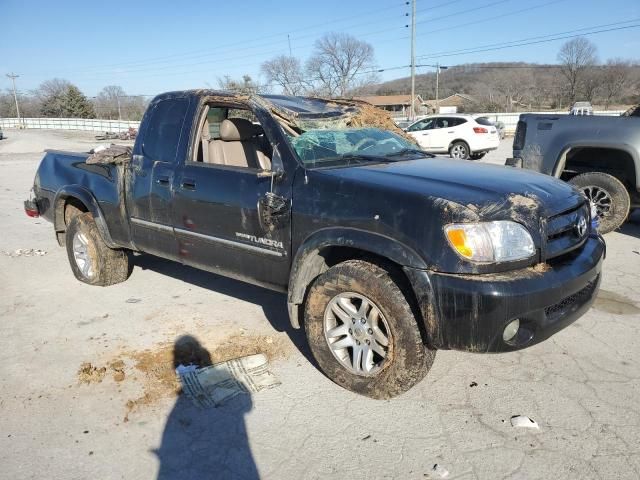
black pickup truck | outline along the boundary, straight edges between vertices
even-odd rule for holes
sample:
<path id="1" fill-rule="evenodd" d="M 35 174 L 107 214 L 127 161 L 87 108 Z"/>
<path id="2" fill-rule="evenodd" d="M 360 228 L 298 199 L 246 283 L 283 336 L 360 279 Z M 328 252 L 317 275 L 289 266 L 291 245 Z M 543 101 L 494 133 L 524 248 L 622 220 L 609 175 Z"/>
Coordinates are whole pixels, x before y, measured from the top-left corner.
<path id="1" fill-rule="evenodd" d="M 590 210 L 585 198 L 573 187 L 549 176 L 509 168 L 434 157 L 421 151 L 370 104 L 273 95 L 251 96 L 200 90 L 165 93 L 154 99 L 145 114 L 133 150 L 105 151 L 97 154 L 48 151 L 37 170 L 32 197 L 25 202 L 26 213 L 52 221 L 59 244 L 66 247 L 72 271 L 80 281 L 103 286 L 125 281 L 131 272 L 132 252 L 148 253 L 286 293 L 292 328 L 304 327 L 312 352 L 324 374 L 343 387 L 376 398 L 388 398 L 409 389 L 427 373 L 438 349 L 456 349 L 474 352 L 499 352 L 525 348 L 547 338 L 586 313 L 597 293 L 606 244 L 591 227 Z"/>

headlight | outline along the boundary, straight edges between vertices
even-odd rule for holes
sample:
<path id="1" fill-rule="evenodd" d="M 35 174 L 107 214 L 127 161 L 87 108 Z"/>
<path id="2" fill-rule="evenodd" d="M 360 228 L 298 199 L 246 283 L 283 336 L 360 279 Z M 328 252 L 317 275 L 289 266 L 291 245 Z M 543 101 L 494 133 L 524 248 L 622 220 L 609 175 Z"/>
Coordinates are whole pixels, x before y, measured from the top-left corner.
<path id="1" fill-rule="evenodd" d="M 476 262 L 497 262 L 521 260 L 531 257 L 535 252 L 535 246 L 531 236 L 525 227 L 518 223 L 511 221 L 492 221 L 494 222 L 471 223 L 451 224 L 444 227 L 445 234 L 450 244 L 457 253 L 464 258 Z"/>

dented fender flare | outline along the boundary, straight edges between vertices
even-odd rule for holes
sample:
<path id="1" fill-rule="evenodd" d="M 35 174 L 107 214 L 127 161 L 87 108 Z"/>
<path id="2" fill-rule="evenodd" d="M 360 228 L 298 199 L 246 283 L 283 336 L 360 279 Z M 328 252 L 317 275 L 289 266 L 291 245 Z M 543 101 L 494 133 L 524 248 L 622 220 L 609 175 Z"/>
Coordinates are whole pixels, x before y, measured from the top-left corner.
<path id="1" fill-rule="evenodd" d="M 106 245 L 111 248 L 119 248 L 112 239 L 108 229 L 104 215 L 97 201 L 90 191 L 84 187 L 79 185 L 67 185 L 57 191 L 54 199 L 53 222 L 56 233 L 62 232 L 66 230 L 64 215 L 64 207 L 67 199 L 74 198 L 83 204 L 92 215 L 95 221 L 99 231 Z"/>
<path id="2" fill-rule="evenodd" d="M 304 300 L 308 287 L 316 277 L 326 271 L 329 267 L 321 253 L 324 249 L 334 247 L 346 247 L 377 255 L 386 258 L 403 267 L 410 267 L 420 269 L 426 269 L 427 265 L 422 257 L 413 249 L 392 238 L 376 233 L 350 228 L 328 228 L 316 232 L 305 239 L 298 249 L 292 263 L 288 288 L 288 309 L 291 323 L 294 328 L 300 328 L 299 309 Z"/>

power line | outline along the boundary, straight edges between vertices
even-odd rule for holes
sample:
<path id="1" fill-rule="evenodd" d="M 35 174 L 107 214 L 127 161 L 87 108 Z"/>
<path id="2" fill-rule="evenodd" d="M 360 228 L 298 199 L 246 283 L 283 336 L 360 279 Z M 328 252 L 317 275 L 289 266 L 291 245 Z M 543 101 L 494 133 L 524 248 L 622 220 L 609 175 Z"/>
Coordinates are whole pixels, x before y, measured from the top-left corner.
<path id="1" fill-rule="evenodd" d="M 131 66 L 132 67 L 166 63 L 170 62 L 172 57 L 180 60 L 202 58 L 213 55 L 218 55 L 220 52 L 229 53 L 236 51 L 245 51 L 249 46 L 230 50 L 226 48 L 241 45 L 252 44 L 260 41 L 260 46 L 283 44 L 288 41 L 286 37 L 292 33 L 299 32 L 308 32 L 309 30 L 321 27 L 326 28 L 327 22 L 324 23 L 295 29 L 288 32 L 277 33 L 261 37 L 248 39 L 237 42 L 230 43 L 217 46 L 214 52 L 209 49 L 204 49 L 149 58 L 141 61 L 136 61 L 102 65 L 82 71 L 88 73 L 95 73 L 114 68 Z M 382 23 L 389 23 L 389 17 L 380 20 L 356 23 L 343 27 L 350 29 L 370 25 Z M 382 12 L 400 8 L 406 4 L 404 3 L 394 5 L 364 13 L 360 16 L 368 16 Z M 353 20 L 353 16 L 331 20 L 328 22 L 332 24 L 349 20 Z M 314 33 L 298 36 L 293 38 L 296 40 L 318 36 Z M 272 42 L 264 42 L 263 40 L 275 37 L 281 37 L 280 39 Z M 397 28 L 385 29 L 385 31 L 395 30 Z M 77 71 L 70 73 L 79 73 Z M 280 49 L 275 52 L 280 52 Z"/>
<path id="2" fill-rule="evenodd" d="M 613 28 L 602 28 L 606 27 L 640 21 L 640 18 L 630 20 L 600 25 L 562 32 L 541 36 L 531 37 L 507 42 L 491 44 L 463 49 L 447 51 L 426 55 L 422 55 L 418 57 L 422 59 L 429 58 L 437 58 L 489 51 L 499 50 L 516 47 L 544 43 L 576 37 L 621 30 L 640 26 L 640 24 L 620 26 Z M 584 30 L 600 29 L 592 31 L 586 31 Z M 574 32 L 583 32 L 574 34 Z"/>
<path id="3" fill-rule="evenodd" d="M 499 0 L 491 3 L 480 6 L 479 7 L 471 8 L 459 11 L 438 17 L 432 18 L 418 22 L 416 24 L 422 24 L 429 23 L 456 16 L 492 7 L 493 6 L 509 2 L 510 0 Z"/>
<path id="4" fill-rule="evenodd" d="M 464 23 L 457 23 L 456 25 L 448 27 L 444 27 L 437 29 L 431 29 L 427 32 L 417 35 L 418 37 L 451 30 L 487 22 L 525 12 L 555 4 L 567 1 L 568 0 L 554 0 L 548 2 L 513 11 L 497 15 L 492 15 L 489 17 Z"/>
<path id="5" fill-rule="evenodd" d="M 154 67 L 146 67 L 124 70 L 115 73 L 126 74 L 144 73 L 150 71 L 170 70 L 178 68 L 191 67 L 202 65 L 216 65 L 225 62 L 224 67 L 228 67 L 230 62 L 234 68 L 246 66 L 256 66 L 255 62 L 250 63 L 243 65 L 233 65 L 233 61 L 241 59 L 256 57 L 263 57 L 267 55 L 280 52 L 280 50 L 266 50 L 238 56 L 238 55 L 197 62 L 178 64 L 165 65 Z M 85 75 L 85 78 L 100 78 L 105 74 L 112 74 L 113 72 L 106 70 L 103 72 L 86 72 L 78 75 Z M 359 35 L 359 37 L 364 37 L 376 35 L 390 31 L 399 29 L 404 27 L 392 27 Z M 174 72 L 172 73 L 162 73 L 162 75 L 183 75 L 185 72 Z M 313 43 L 301 46 L 312 46 Z"/>

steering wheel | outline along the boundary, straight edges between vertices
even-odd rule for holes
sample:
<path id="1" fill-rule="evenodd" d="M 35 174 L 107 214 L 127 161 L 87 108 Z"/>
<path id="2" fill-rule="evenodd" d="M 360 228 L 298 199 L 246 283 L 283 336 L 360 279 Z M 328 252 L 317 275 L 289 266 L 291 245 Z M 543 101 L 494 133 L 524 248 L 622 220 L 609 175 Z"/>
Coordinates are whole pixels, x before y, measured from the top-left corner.
<path id="1" fill-rule="evenodd" d="M 354 149 L 357 151 L 364 151 L 372 147 L 376 146 L 377 142 L 374 140 L 370 138 L 364 138 L 359 141 L 354 145 Z"/>

